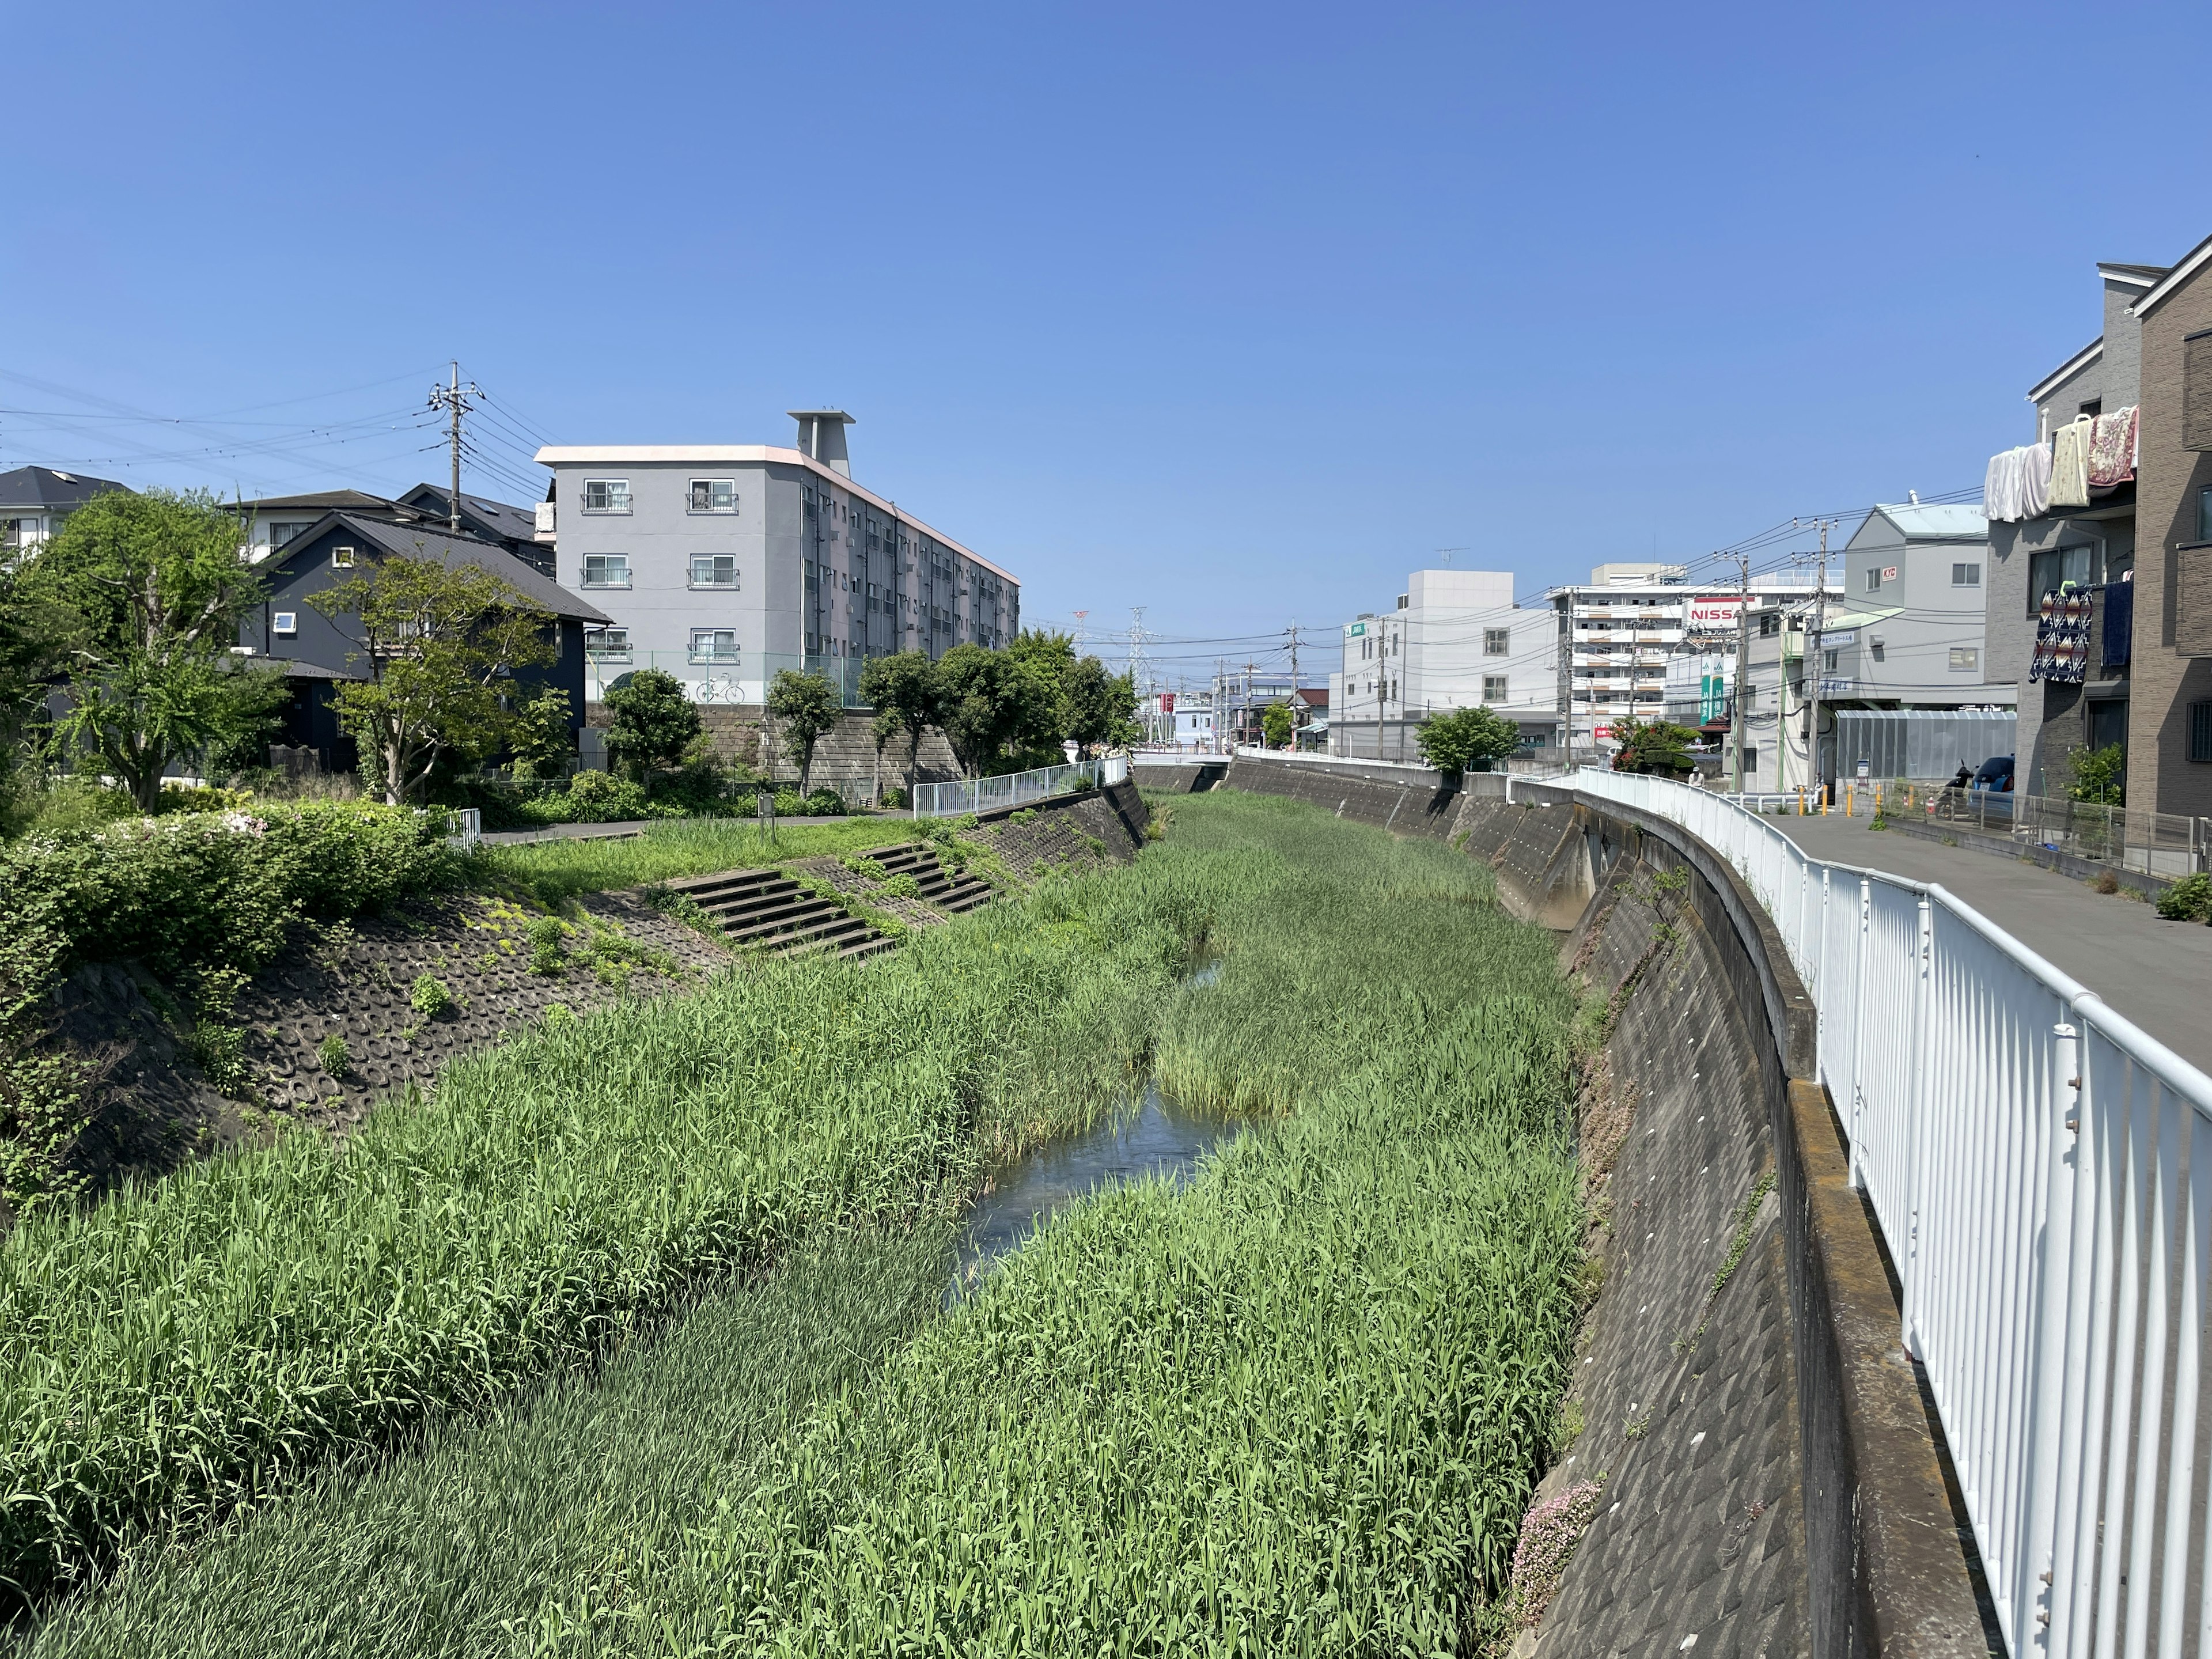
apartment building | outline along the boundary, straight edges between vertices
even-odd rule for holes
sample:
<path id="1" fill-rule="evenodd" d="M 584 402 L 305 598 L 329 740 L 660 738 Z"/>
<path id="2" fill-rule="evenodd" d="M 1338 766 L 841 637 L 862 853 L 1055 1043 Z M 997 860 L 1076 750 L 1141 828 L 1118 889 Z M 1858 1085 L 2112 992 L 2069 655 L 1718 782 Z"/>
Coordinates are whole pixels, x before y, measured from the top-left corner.
<path id="1" fill-rule="evenodd" d="M 1705 649 L 1733 648 L 1741 596 L 1736 588 L 1692 586 L 1684 567 L 1655 562 L 1611 562 L 1594 568 L 1589 584 L 1559 587 L 1549 592 L 1554 699 L 1565 744 L 1574 751 L 1610 747 L 1616 725 L 1664 717 L 1668 662 L 1678 654 Z"/>
<path id="2" fill-rule="evenodd" d="M 590 696 L 628 673 L 652 665 L 678 676 L 702 703 L 758 704 L 775 672 L 784 668 L 823 672 L 840 684 L 848 703 L 858 702 L 858 675 L 866 659 L 915 649 L 935 657 L 960 643 L 1003 647 L 1019 629 L 1019 586 L 1013 575 L 852 480 L 845 432 L 853 417 L 837 410 L 797 410 L 793 446 L 549 446 L 536 459 L 555 474 L 551 514 L 558 580 L 608 612 L 612 620 L 588 638 Z"/>
<path id="3" fill-rule="evenodd" d="M 1984 665 L 1988 573 L 1992 559 L 1988 524 L 1979 506 L 1922 503 L 1913 495 L 1904 503 L 1879 503 L 1872 507 L 1837 558 L 1844 608 L 1827 619 L 1820 677 L 1821 699 L 1835 706 L 1859 709 L 1938 709 L 2013 704 L 2014 687 L 1986 682 Z"/>
<path id="4" fill-rule="evenodd" d="M 1555 625 L 1549 608 L 1516 605 L 1514 575 L 1504 572 L 1431 569 L 1412 572 L 1393 611 L 1364 614 L 1342 627 L 1343 669 L 1330 678 L 1329 752 L 1362 758 L 1417 758 L 1417 728 L 1431 714 L 1482 705 L 1516 722 L 1528 749 L 1547 749 L 1557 742 Z"/>

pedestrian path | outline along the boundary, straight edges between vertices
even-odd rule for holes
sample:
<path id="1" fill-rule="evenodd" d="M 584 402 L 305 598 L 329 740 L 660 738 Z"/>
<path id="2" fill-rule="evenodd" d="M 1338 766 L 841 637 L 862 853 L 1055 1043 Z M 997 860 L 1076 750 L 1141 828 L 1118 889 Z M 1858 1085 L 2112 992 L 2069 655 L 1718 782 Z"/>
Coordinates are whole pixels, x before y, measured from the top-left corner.
<path id="1" fill-rule="evenodd" d="M 2107 1005 L 2199 1068 L 2212 1073 L 2212 927 L 2160 920 L 2150 904 L 2098 893 L 2087 884 L 2008 858 L 1867 828 L 1867 820 L 1832 817 L 1769 819 L 1814 858 L 1872 868 L 1942 887 L 2102 998 Z"/>

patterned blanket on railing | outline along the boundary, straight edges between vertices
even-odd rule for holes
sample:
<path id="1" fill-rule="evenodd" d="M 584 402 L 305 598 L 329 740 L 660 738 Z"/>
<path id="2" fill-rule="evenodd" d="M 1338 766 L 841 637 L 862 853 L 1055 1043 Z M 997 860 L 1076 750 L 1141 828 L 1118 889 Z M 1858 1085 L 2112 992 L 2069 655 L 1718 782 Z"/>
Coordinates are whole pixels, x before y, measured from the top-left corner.
<path id="1" fill-rule="evenodd" d="M 2080 684 L 2084 680 L 2089 650 L 2089 635 L 2094 602 L 2086 590 L 2047 592 L 2041 600 L 2033 657 L 2029 678 L 2058 684 Z"/>

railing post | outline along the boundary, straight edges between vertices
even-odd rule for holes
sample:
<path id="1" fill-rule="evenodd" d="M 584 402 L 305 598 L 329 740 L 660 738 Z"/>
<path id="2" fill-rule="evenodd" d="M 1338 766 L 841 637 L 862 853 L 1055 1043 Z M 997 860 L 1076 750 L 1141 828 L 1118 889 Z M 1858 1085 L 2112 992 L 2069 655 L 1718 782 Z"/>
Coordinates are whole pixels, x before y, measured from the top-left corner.
<path id="1" fill-rule="evenodd" d="M 1918 936 L 1913 997 L 1913 1024 L 1911 1052 L 1914 1058 L 1909 1139 L 1911 1149 L 1906 1213 L 1908 1238 L 1904 1260 L 1900 1261 L 1902 1337 L 1905 1351 L 1924 1360 L 1928 1356 L 1917 1328 L 1921 1288 L 1922 1203 L 1933 1129 L 1933 1065 L 1936 1025 L 1932 976 L 1932 904 L 1924 890 L 1917 896 Z"/>
<path id="2" fill-rule="evenodd" d="M 1871 881 L 1863 875 L 1859 878 L 1858 943 L 1851 1038 L 1850 1120 L 1847 1182 L 1854 1189 L 1864 1189 L 1863 1151 L 1864 1090 L 1863 1072 L 1865 1035 L 1869 1024 L 1866 1007 L 1871 919 Z"/>

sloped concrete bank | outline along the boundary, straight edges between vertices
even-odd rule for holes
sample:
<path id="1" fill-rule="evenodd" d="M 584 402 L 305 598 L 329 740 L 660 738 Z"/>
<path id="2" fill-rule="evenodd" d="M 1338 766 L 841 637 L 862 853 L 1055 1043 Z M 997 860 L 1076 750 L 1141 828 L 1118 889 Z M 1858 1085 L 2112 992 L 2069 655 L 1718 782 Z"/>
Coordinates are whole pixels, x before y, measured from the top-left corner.
<path id="1" fill-rule="evenodd" d="M 1931 1431 L 1899 1338 L 1897 1310 L 1879 1245 L 1845 1177 L 1840 1139 L 1813 1068 L 1814 1012 L 1770 926 L 1723 860 L 1674 826 L 1554 787 L 1472 777 L 1464 791 L 1424 780 L 1316 775 L 1318 769 L 1240 757 L 1227 785 L 1307 799 L 1349 818 L 1448 840 L 1498 871 L 1501 903 L 1564 932 L 1562 962 L 1601 1004 L 1604 1039 L 1586 1074 L 1576 1119 L 1603 1288 L 1582 1333 L 1566 1422 L 1580 1425 L 1539 1493 L 1595 1514 L 1522 1650 L 1545 1655 L 1984 1655 L 1984 1636 Z"/>

